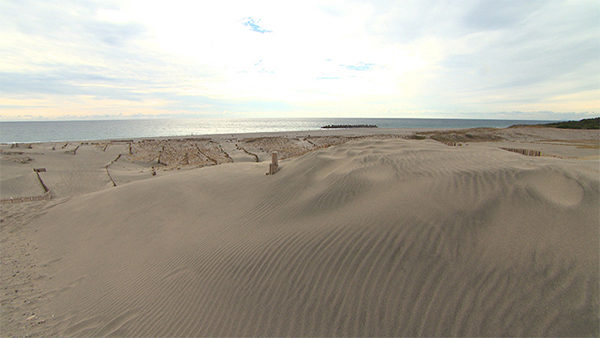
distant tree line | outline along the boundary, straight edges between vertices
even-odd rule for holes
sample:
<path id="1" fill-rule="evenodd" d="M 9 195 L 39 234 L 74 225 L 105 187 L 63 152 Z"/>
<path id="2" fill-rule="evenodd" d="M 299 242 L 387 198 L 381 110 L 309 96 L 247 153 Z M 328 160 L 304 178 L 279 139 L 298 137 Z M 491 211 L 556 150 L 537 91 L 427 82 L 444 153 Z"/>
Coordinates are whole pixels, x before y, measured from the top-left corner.
<path id="1" fill-rule="evenodd" d="M 583 119 L 579 121 L 569 121 L 559 122 L 544 124 L 544 126 L 559 128 L 570 129 L 600 129 L 600 116 L 595 118 Z"/>
<path id="2" fill-rule="evenodd" d="M 577 121 L 567 121 L 555 122 L 544 124 L 527 125 L 523 125 L 519 124 L 510 126 L 509 128 L 518 127 L 550 127 L 566 129 L 600 129 L 600 116 L 595 118 L 584 119 Z"/>

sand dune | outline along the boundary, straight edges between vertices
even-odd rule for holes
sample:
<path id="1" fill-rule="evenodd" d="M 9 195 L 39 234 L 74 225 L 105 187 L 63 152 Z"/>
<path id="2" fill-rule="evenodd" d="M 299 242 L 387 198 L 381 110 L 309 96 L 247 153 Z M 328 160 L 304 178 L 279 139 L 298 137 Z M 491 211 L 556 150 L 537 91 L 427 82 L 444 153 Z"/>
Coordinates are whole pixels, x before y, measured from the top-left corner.
<path id="1" fill-rule="evenodd" d="M 600 184 L 598 162 L 527 156 L 487 147 L 450 147 L 433 141 L 389 140 L 357 140 L 280 162 L 283 168 L 274 176 L 265 176 L 265 163 L 230 163 L 122 184 L 112 188 L 84 194 L 49 205 L 27 228 L 40 265 L 34 287 L 45 291 L 36 316 L 44 321 L 36 333 L 57 335 L 184 336 L 366 336 L 599 335 L 599 212 Z"/>

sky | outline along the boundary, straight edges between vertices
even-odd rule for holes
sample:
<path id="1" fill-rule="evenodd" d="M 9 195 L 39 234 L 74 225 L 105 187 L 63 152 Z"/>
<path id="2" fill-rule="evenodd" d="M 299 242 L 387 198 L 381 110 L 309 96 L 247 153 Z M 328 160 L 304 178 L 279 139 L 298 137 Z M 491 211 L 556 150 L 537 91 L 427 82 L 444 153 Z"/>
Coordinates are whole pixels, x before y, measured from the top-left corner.
<path id="1" fill-rule="evenodd" d="M 283 117 L 496 118 L 503 119 L 577 119 L 600 115 L 600 1 L 476 1 L 472 0 L 448 1 L 418 0 L 414 1 L 177 1 L 1 0 L 0 5 L 0 120 L 112 119 L 162 117 L 208 117 L 212 118 Z"/>

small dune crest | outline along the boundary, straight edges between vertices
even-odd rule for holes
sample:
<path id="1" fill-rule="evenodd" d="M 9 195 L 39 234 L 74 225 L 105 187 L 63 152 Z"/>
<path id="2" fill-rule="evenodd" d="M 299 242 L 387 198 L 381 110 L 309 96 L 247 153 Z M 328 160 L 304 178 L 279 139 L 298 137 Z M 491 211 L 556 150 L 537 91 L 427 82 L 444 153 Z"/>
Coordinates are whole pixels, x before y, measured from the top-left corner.
<path id="1" fill-rule="evenodd" d="M 584 191 L 580 184 L 563 172 L 551 171 L 545 170 L 547 171 L 538 171 L 533 173 L 529 173 L 524 177 L 522 182 L 533 190 L 538 196 L 558 205 L 559 206 L 570 207 L 578 204 L 584 199 Z"/>

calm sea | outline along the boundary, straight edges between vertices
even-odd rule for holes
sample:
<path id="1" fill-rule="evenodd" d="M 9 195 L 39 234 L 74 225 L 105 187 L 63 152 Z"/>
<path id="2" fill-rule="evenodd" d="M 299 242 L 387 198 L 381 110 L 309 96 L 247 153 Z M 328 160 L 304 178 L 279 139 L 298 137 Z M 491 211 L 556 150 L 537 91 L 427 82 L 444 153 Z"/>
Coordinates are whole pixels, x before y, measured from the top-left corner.
<path id="1" fill-rule="evenodd" d="M 17 122 L 0 122 L 0 143 L 67 141 L 73 141 L 149 137 L 238 133 L 313 130 L 329 124 L 374 124 L 381 128 L 458 128 L 491 127 L 501 128 L 516 124 L 535 124 L 553 121 L 513 120 L 454 119 L 408 119 L 404 118 L 374 119 L 332 118 L 322 119 L 309 119 L 162 119 L 71 121 L 39 121 Z"/>

